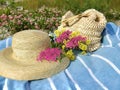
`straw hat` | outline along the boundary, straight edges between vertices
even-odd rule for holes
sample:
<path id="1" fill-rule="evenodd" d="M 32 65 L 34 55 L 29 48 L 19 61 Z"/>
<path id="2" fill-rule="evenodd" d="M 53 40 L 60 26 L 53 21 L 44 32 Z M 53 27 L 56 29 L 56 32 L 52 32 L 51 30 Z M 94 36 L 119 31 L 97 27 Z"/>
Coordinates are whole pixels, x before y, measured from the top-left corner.
<path id="1" fill-rule="evenodd" d="M 46 78 L 58 73 L 59 72 L 65 69 L 69 64 L 69 60 L 67 58 L 63 58 L 61 62 L 57 61 L 58 62 L 50 62 L 46 60 L 41 61 L 43 62 L 38 62 L 36 59 L 39 53 L 43 50 L 49 47 L 50 45 L 50 40 L 48 34 L 39 30 L 26 30 L 24 31 L 19 32 L 15 34 L 14 34 L 12 42 L 12 47 L 9 47 L 1 51 L 0 52 L 0 75 L 9 78 L 19 80 L 32 80 Z"/>
<path id="2" fill-rule="evenodd" d="M 81 14 L 75 15 L 71 14 L 73 13 L 69 11 L 62 17 L 61 25 L 57 28 L 59 29 L 64 28 L 66 28 L 67 31 L 68 29 L 73 31 L 77 30 L 81 32 L 79 33 L 83 36 L 87 37 L 87 40 L 88 38 L 91 42 L 92 43 L 88 46 L 88 50 L 91 51 L 97 50 L 100 47 L 101 43 L 101 36 L 102 38 L 101 34 L 104 29 L 106 25 L 106 21 L 107 23 L 105 16 L 100 12 L 94 9 L 89 9 L 87 10 Z"/>

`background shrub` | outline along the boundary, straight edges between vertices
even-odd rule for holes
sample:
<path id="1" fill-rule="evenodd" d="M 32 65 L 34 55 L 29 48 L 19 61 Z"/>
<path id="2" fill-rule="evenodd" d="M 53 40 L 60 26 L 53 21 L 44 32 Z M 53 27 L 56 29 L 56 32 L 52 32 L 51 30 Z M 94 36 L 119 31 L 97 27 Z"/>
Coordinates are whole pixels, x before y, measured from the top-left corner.
<path id="1" fill-rule="evenodd" d="M 47 32 L 55 30 L 60 25 L 61 17 L 69 10 L 71 10 L 74 14 L 78 14 L 86 10 L 87 9 L 93 8 L 104 13 L 107 19 L 107 21 L 113 21 L 120 20 L 120 8 L 119 6 L 120 0 L 22 0 L 19 2 L 13 2 L 17 0 L 0 0 L 0 40 L 2 37 L 2 39 L 19 31 L 29 29 L 34 29 L 43 30 Z"/>

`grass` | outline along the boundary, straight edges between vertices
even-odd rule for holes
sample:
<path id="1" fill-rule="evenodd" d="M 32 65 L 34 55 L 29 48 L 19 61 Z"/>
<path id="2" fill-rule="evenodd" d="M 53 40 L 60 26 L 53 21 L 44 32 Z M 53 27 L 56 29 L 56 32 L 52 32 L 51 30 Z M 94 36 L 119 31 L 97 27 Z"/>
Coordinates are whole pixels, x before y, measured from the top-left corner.
<path id="1" fill-rule="evenodd" d="M 17 6 L 23 6 L 24 9 L 33 10 L 35 10 L 42 7 L 43 6 L 55 8 L 57 7 L 60 10 L 64 12 L 68 12 L 66 11 L 71 10 L 74 14 L 78 14 L 88 9 L 93 8 L 105 14 L 106 17 L 108 21 L 111 21 L 120 20 L 120 8 L 119 6 L 120 0 L 22 0 L 22 2 L 14 3 L 13 4 L 13 0 L 0 0 L 0 4 L 6 1 L 8 1 L 12 4 L 8 5 L 13 8 L 15 8 Z M 0 14 L 6 12 L 4 13 L 8 13 L 8 15 L 10 10 L 7 8 L 8 9 L 4 10 L 4 12 L 1 10 L 0 9 Z"/>
<path id="2" fill-rule="evenodd" d="M 22 0 L 22 2 L 15 3 L 15 4 L 11 2 L 14 0 L 6 0 L 9 1 L 13 4 L 9 5 L 12 6 L 14 8 L 16 6 L 23 6 L 25 10 L 26 9 L 31 10 L 35 10 L 42 7 L 42 6 L 53 7 L 51 8 L 57 7 L 58 9 L 64 11 L 62 10 L 66 11 L 70 10 L 75 14 L 81 13 L 82 12 L 86 10 L 87 9 L 93 8 L 104 13 L 108 21 L 111 21 L 120 19 L 120 8 L 119 6 L 120 0 Z M 1 0 L 0 2 L 7 1 L 5 0 Z M 0 13 L 2 13 L 1 11 Z"/>
<path id="3" fill-rule="evenodd" d="M 24 1 L 20 3 L 17 5 L 22 5 L 25 9 L 34 10 L 43 6 L 51 7 L 55 8 L 53 7 L 57 7 L 58 9 L 67 11 L 70 10 L 75 14 L 81 13 L 82 12 L 86 10 L 87 9 L 94 8 L 99 11 L 103 12 L 103 13 L 108 16 L 106 16 L 109 22 L 110 21 L 116 19 L 120 19 L 119 14 L 120 16 L 120 8 L 119 6 L 120 0 L 22 0 Z"/>
<path id="4" fill-rule="evenodd" d="M 23 1 L 22 3 L 25 8 L 30 9 L 35 8 L 39 8 L 44 5 L 48 7 L 56 7 L 60 9 L 64 9 L 69 10 L 69 9 L 76 13 L 80 12 L 78 11 L 83 11 L 89 8 L 94 8 L 101 11 L 109 11 L 111 9 L 120 10 L 119 4 L 120 2 L 120 0 L 33 0 L 35 1 L 31 0 L 23 0 Z"/>
<path id="5" fill-rule="evenodd" d="M 29 10 L 34 10 L 39 8 L 39 0 L 33 0 L 35 1 L 31 0 L 23 0 L 23 2 L 21 4 L 23 7 Z"/>
<path id="6" fill-rule="evenodd" d="M 35 9 L 39 8 L 44 5 L 48 7 L 56 7 L 60 9 L 64 9 L 69 10 L 69 9 L 77 13 L 78 11 L 79 13 L 79 10 L 83 11 L 89 8 L 94 8 L 101 11 L 109 11 L 111 9 L 115 10 L 120 11 L 120 7 L 119 6 L 120 0 L 21 0 L 23 1 L 16 4 L 18 5 L 22 5 L 24 8 L 29 9 Z M 0 4 L 6 1 L 12 2 L 14 0 L 0 0 Z"/>

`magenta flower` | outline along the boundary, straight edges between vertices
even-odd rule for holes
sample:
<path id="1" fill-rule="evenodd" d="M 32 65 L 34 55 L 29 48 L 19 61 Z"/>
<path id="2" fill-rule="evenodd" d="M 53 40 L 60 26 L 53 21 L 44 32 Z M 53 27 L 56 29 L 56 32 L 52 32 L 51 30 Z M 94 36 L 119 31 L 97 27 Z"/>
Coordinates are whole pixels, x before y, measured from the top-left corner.
<path id="1" fill-rule="evenodd" d="M 81 41 L 83 42 L 86 41 L 86 38 L 81 36 L 77 36 L 75 37 L 74 37 L 67 42 L 66 45 L 67 48 L 72 48 L 75 49 L 73 48 L 78 47 L 78 42 Z"/>
<path id="2" fill-rule="evenodd" d="M 18 26 L 19 25 L 22 23 L 19 19 L 17 22 Z"/>
<path id="3" fill-rule="evenodd" d="M 37 29 L 40 29 L 38 25 L 35 25 L 36 30 Z"/>
<path id="4" fill-rule="evenodd" d="M 60 36 L 56 38 L 56 42 L 59 43 L 63 43 L 63 41 L 69 39 L 69 35 L 73 32 L 68 30 L 66 31 L 64 31 Z"/>
<path id="5" fill-rule="evenodd" d="M 13 21 L 14 17 L 10 15 L 8 17 L 11 21 L 12 19 Z"/>
<path id="6" fill-rule="evenodd" d="M 2 14 L 0 17 L 0 20 L 1 18 L 4 22 L 7 18 L 7 15 L 6 14 Z"/>
<path id="7" fill-rule="evenodd" d="M 57 58 L 59 58 L 61 53 L 61 50 L 58 48 L 49 48 L 41 52 L 40 53 L 37 59 L 39 61 L 41 61 L 45 59 L 45 60 L 50 61 L 57 61 Z"/>

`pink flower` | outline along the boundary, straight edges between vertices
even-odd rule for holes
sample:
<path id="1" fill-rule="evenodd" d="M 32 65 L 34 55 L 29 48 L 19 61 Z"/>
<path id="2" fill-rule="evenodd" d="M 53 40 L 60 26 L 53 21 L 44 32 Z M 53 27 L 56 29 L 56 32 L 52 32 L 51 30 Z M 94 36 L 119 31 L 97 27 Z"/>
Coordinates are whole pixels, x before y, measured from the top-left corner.
<path id="1" fill-rule="evenodd" d="M 17 17 L 22 18 L 23 14 L 21 14 Z"/>
<path id="2" fill-rule="evenodd" d="M 35 29 L 40 29 L 38 25 L 35 25 Z"/>
<path id="3" fill-rule="evenodd" d="M 11 21 L 12 19 L 13 21 L 14 17 L 10 15 L 8 17 Z"/>
<path id="4" fill-rule="evenodd" d="M 61 53 L 61 50 L 58 48 L 49 48 L 41 52 L 40 53 L 37 59 L 38 61 L 42 61 L 44 59 L 48 61 L 57 61 L 57 58 L 59 58 Z"/>
<path id="5" fill-rule="evenodd" d="M 69 39 L 69 35 L 71 34 L 71 31 L 67 30 L 68 31 L 64 31 L 60 36 L 56 38 L 56 42 L 59 43 L 63 43 L 63 41 Z"/>
<path id="6" fill-rule="evenodd" d="M 24 15 L 21 14 L 19 15 L 15 15 L 16 20 L 17 19 L 19 19 Z"/>
<path id="7" fill-rule="evenodd" d="M 31 21 L 30 19 L 29 21 L 32 26 L 33 22 L 32 19 Z"/>
<path id="8" fill-rule="evenodd" d="M 34 24 L 32 23 L 34 22 L 30 22 L 30 25 Z"/>
<path id="9" fill-rule="evenodd" d="M 27 24 L 26 26 L 25 24 L 24 29 L 28 28 Z"/>
<path id="10" fill-rule="evenodd" d="M 6 14 L 2 14 L 0 17 L 4 22 L 7 18 L 7 15 Z"/>
<path id="11" fill-rule="evenodd" d="M 19 26 L 21 23 L 21 21 L 19 19 L 17 23 Z"/>
<path id="12" fill-rule="evenodd" d="M 60 25 L 57 23 L 54 25 L 57 27 Z"/>
<path id="13" fill-rule="evenodd" d="M 5 21 L 1 23 L 2 26 L 7 25 L 9 24 L 7 23 L 9 22 Z"/>
<path id="14" fill-rule="evenodd" d="M 77 36 L 75 37 L 71 38 L 73 39 L 69 39 L 71 40 L 67 42 L 66 45 L 67 48 L 72 48 L 75 49 L 73 48 L 78 47 L 78 42 L 81 41 L 83 42 L 86 41 L 86 38 L 81 36 Z"/>

